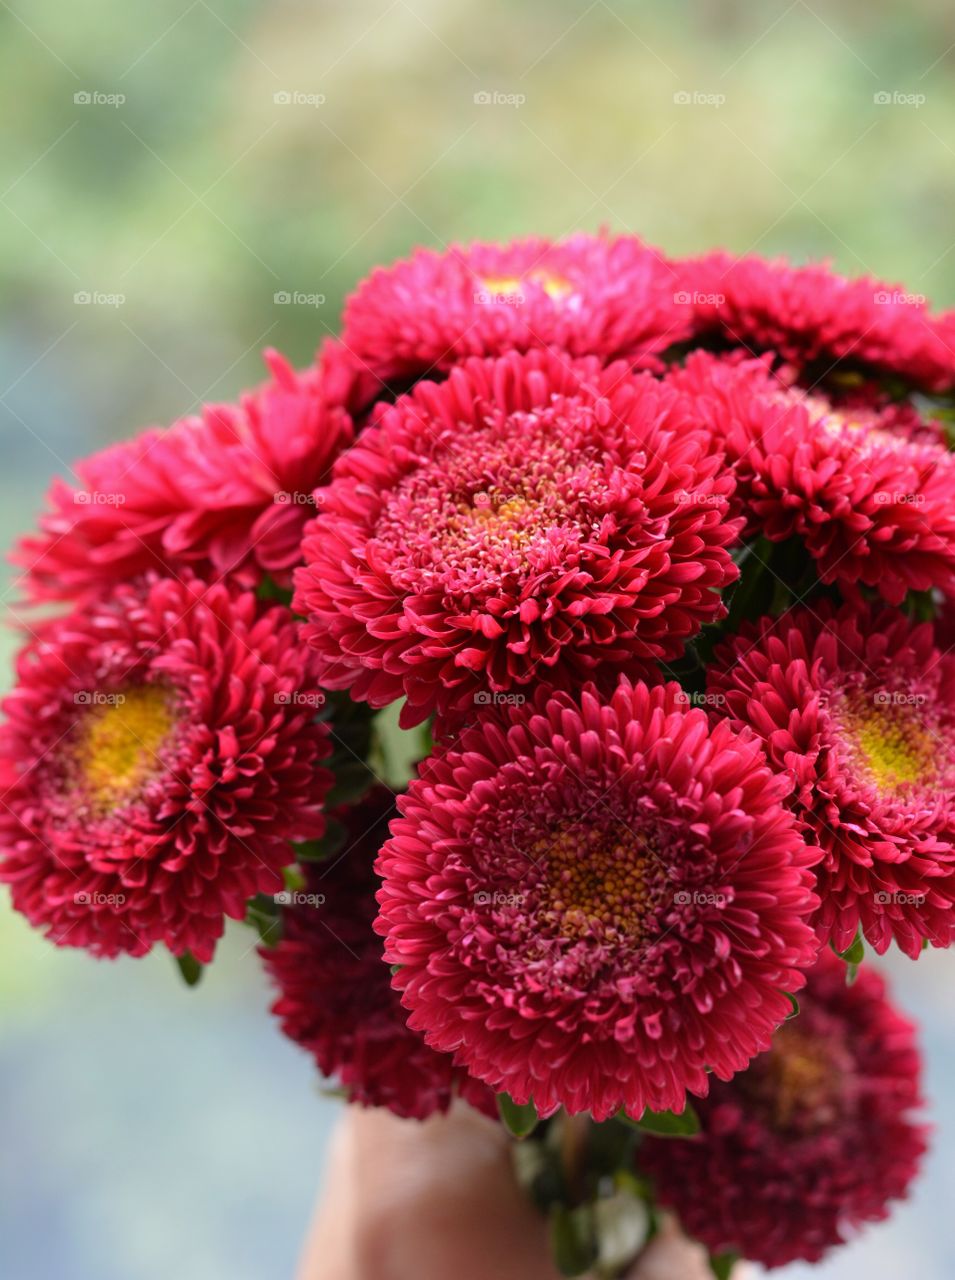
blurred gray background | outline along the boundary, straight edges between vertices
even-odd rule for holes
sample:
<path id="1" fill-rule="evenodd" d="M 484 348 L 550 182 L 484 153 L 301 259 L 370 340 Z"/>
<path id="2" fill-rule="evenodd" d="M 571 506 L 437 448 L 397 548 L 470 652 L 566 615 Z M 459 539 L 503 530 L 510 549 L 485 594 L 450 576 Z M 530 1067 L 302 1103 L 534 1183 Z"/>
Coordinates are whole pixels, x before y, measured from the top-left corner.
<path id="1" fill-rule="evenodd" d="M 372 265 L 406 253 L 414 244 L 608 227 L 633 230 L 675 254 L 715 247 L 830 258 L 844 271 L 882 276 L 947 307 L 954 304 L 955 11 L 938 0 L 888 10 L 855 0 L 684 3 L 541 0 L 379 0 L 308 4 L 274 0 L 0 1 L 0 95 L 6 124 L 0 185 L 0 540 L 6 547 L 34 518 L 51 473 L 145 423 L 164 422 L 260 379 L 259 349 L 273 343 L 301 363 L 337 324 L 343 296 Z M 198 991 L 184 990 L 168 957 L 106 965 L 50 946 L 32 934 L 3 901 L 0 917 L 0 1274 L 13 1280 L 274 1280 L 289 1276 L 316 1186 L 334 1105 L 320 1097 L 309 1063 L 272 1027 L 250 935 L 236 928 Z M 948 1280 L 955 1271 L 955 1106 L 945 1084 L 955 1045 L 950 958 L 933 953 L 916 965 L 892 960 L 898 996 L 925 1025 L 936 1143 L 911 1203 L 814 1274 L 844 1280 Z M 1 685 L 7 684 L 15 639 L 8 629 L 0 638 Z M 4 607 L 15 604 L 16 583 L 5 579 Z"/>

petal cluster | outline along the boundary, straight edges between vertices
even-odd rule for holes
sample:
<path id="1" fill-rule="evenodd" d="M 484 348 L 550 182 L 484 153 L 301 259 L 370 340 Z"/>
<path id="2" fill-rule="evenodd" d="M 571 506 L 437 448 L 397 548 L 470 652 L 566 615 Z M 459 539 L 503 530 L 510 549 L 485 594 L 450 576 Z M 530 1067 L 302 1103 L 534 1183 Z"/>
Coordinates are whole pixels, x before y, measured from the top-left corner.
<path id="1" fill-rule="evenodd" d="M 286 1035 L 312 1053 L 321 1073 L 340 1082 L 350 1101 L 366 1106 L 385 1106 L 399 1116 L 423 1119 L 437 1111 L 445 1111 L 458 1093 L 490 1114 L 497 1115 L 493 1094 L 455 1065 L 452 1056 L 429 1049 L 420 1034 L 410 1030 L 382 954 L 382 943 L 372 926 L 377 911 L 375 892 L 380 882 L 374 871 L 374 858 L 388 834 L 388 822 L 396 813 L 391 793 L 381 787 L 345 815 L 344 847 L 326 862 L 308 864 L 302 890 L 280 894 L 282 939 L 273 947 L 263 947 L 260 954 L 279 993 L 272 1008 Z"/>
<path id="2" fill-rule="evenodd" d="M 605 1120 L 622 1108 L 638 1117 L 645 1108 L 682 1110 L 688 1092 L 706 1094 L 710 1071 L 726 1079 L 766 1047 L 817 947 L 805 919 L 812 907 L 810 856 L 783 801 L 785 783 L 767 768 L 755 738 L 710 722 L 676 685 L 649 687 L 623 681 L 609 699 L 587 689 L 580 698 L 542 688 L 528 705 L 501 710 L 429 760 L 398 805 L 402 813 L 380 855 L 379 929 L 412 1027 L 439 1051 L 454 1052 L 473 1075 L 547 1116 L 561 1106 Z"/>
<path id="3" fill-rule="evenodd" d="M 283 607 L 260 608 L 253 594 L 192 582 L 154 580 L 140 586 L 121 586 L 110 596 L 48 626 L 20 657 L 18 686 L 6 700 L 0 738 L 0 878 L 10 886 L 15 907 L 58 944 L 87 948 L 98 955 L 145 954 L 155 944 L 208 961 L 227 917 L 243 918 L 249 897 L 282 888 L 281 869 L 294 859 L 289 841 L 318 837 L 325 827 L 320 804 L 332 778 L 319 765 L 328 750 L 326 726 L 314 723 L 318 687 L 291 615 Z"/>
<path id="4" fill-rule="evenodd" d="M 639 1151 L 640 1168 L 651 1175 L 661 1202 L 677 1211 L 686 1230 L 716 1254 L 736 1252 L 771 1269 L 799 1260 L 816 1262 L 864 1224 L 885 1219 L 892 1201 L 905 1197 L 924 1153 L 926 1132 L 919 1120 L 921 1063 L 912 1025 L 887 1000 L 883 980 L 866 965 L 853 986 L 846 984 L 844 964 L 824 952 L 800 997 L 800 1015 L 777 1032 L 770 1049 L 729 1082 L 715 1081 L 707 1099 L 698 1105 L 703 1133 L 693 1142 L 650 1141 Z"/>
<path id="5" fill-rule="evenodd" d="M 545 347 L 557 348 L 573 356 L 594 355 L 606 360 L 622 358 L 641 363 L 686 336 L 690 331 L 691 310 L 679 302 L 675 271 L 659 252 L 632 236 L 575 235 L 559 243 L 532 237 L 503 246 L 478 243 L 440 253 L 420 248 L 408 259 L 374 271 L 346 304 L 343 334 L 344 346 L 387 381 L 399 382 L 441 373 L 469 356 L 491 356 Z"/>
<path id="6" fill-rule="evenodd" d="M 816 869 L 820 906 L 815 921 L 821 936 L 842 951 L 851 945 L 858 929 L 880 953 L 894 940 L 909 956 L 917 957 L 925 942 L 948 947 L 955 932 L 955 658 L 936 649 L 930 624 L 916 626 L 895 611 L 844 606 L 837 611 L 824 602 L 746 627 L 717 653 L 708 686 L 738 727 L 751 726 L 762 738 L 772 766 L 792 779 L 792 802 L 808 836 L 825 854 Z"/>
<path id="7" fill-rule="evenodd" d="M 305 634 L 318 653 L 324 682 L 376 707 L 406 696 L 405 723 L 415 723 L 435 710 L 471 713 L 476 706 L 545 677 L 553 683 L 577 682 L 602 663 L 637 669 L 680 654 L 687 639 L 723 613 L 719 592 L 738 574 L 729 551 L 739 526 L 727 516 L 733 484 L 707 433 L 696 426 L 691 399 L 619 363 L 603 369 L 597 360 L 572 361 L 549 352 L 464 361 L 441 385 L 424 382 L 385 411 L 340 460 L 304 542 L 305 565 L 296 574 L 296 609 L 308 618 Z"/>
<path id="8" fill-rule="evenodd" d="M 315 513 L 312 491 L 327 480 L 335 456 L 353 439 L 350 415 L 328 391 L 340 387 L 342 377 L 328 384 L 317 368 L 297 374 L 277 352 L 268 352 L 271 380 L 233 405 L 206 406 L 201 415 L 182 419 L 167 429 L 153 428 L 77 463 L 78 485 L 55 480 L 38 532 L 21 540 L 15 558 L 33 599 L 77 599 L 148 571 L 186 573 L 217 579 L 228 577 L 245 586 L 255 586 L 266 573 L 283 582 L 299 559 L 303 526 Z"/>

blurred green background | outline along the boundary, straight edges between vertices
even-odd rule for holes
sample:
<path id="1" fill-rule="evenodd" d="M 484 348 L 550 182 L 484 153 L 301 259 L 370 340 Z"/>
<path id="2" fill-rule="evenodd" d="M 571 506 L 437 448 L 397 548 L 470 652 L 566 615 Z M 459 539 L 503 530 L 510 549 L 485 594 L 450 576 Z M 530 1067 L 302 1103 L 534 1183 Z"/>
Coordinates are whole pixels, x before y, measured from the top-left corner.
<path id="1" fill-rule="evenodd" d="M 190 412 L 204 399 L 229 398 L 262 375 L 258 350 L 272 343 L 302 363 L 336 326 L 344 295 L 370 267 L 421 244 L 611 227 L 636 231 L 675 254 L 715 247 L 831 258 L 846 272 L 877 274 L 946 306 L 954 304 L 955 10 L 937 0 L 889 9 L 851 0 L 813 6 L 801 0 L 567 4 L 564 0 L 387 0 L 310 4 L 264 0 L 159 0 L 147 6 L 109 0 L 0 2 L 0 89 L 5 127 L 0 188 L 0 539 L 6 545 L 32 521 L 51 473 L 139 426 Z M 168 959 L 108 965 L 50 947 L 33 935 L 0 905 L 0 1274 L 14 1280 L 277 1280 L 290 1275 L 334 1110 L 318 1097 L 309 1065 L 271 1026 L 250 938 L 237 929 L 199 991 L 181 989 Z M 935 954 L 916 966 L 895 962 L 898 995 L 927 1023 L 937 1148 L 912 1204 L 815 1274 L 877 1280 L 918 1270 L 923 1280 L 943 1280 L 955 1272 L 955 1106 L 944 1090 L 955 1039 L 950 999 L 951 961 Z M 1 640 L 4 685 L 16 639 L 7 631 Z M 4 605 L 16 603 L 16 583 L 7 579 Z"/>

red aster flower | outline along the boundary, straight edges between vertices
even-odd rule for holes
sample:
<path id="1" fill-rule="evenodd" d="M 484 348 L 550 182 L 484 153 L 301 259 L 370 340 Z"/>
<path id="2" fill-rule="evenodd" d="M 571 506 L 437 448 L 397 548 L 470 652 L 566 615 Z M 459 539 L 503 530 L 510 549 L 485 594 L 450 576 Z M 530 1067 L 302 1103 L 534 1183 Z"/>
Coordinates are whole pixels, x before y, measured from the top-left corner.
<path id="1" fill-rule="evenodd" d="M 578 234 L 561 243 L 529 238 L 503 246 L 478 243 L 440 253 L 420 248 L 408 259 L 374 271 L 345 305 L 343 340 L 348 348 L 387 379 L 406 380 L 448 369 L 467 356 L 496 355 L 542 347 L 556 347 L 574 356 L 597 355 L 607 360 L 619 357 L 638 362 L 687 336 L 692 313 L 675 301 L 674 271 L 659 253 L 631 236 L 613 237 Z"/>
<path id="2" fill-rule="evenodd" d="M 750 536 L 761 533 L 774 542 L 797 536 L 815 560 L 822 582 L 873 586 L 889 603 L 900 604 L 909 590 L 955 589 L 955 458 L 945 446 L 935 425 L 922 422 L 913 408 L 902 404 L 879 408 L 833 403 L 823 395 L 810 395 L 773 379 L 763 361 L 730 362 L 697 352 L 669 380 L 682 391 L 695 396 L 700 417 L 707 422 L 732 467 Z"/>
<path id="3" fill-rule="evenodd" d="M 374 872 L 374 857 L 388 834 L 388 822 L 396 815 L 391 794 L 379 788 L 345 816 L 346 838 L 343 850 L 327 863 L 308 864 L 304 889 L 298 894 L 283 893 L 282 938 L 275 947 L 261 949 L 261 956 L 280 993 L 272 1008 L 287 1036 L 310 1052 L 325 1077 L 337 1077 L 352 1103 L 386 1107 L 401 1116 L 423 1119 L 435 1111 L 446 1111 L 455 1093 L 460 1093 L 490 1115 L 497 1116 L 494 1094 L 455 1065 L 452 1056 L 429 1049 L 420 1034 L 410 1030 L 382 954 L 382 943 L 372 928 L 376 913 L 375 890 L 381 884 Z"/>
<path id="4" fill-rule="evenodd" d="M 726 549 L 738 526 L 725 518 L 732 479 L 722 471 L 707 434 L 696 429 L 689 400 L 620 364 L 603 369 L 596 360 L 574 362 L 550 352 L 466 362 L 442 384 L 422 383 L 383 414 L 340 462 L 304 544 L 305 566 L 296 572 L 297 610 L 310 618 L 306 634 L 319 653 L 327 687 L 352 689 L 352 697 L 379 707 L 407 695 L 404 723 L 413 725 L 434 710 L 463 710 L 547 674 L 552 683 L 578 679 L 601 662 L 646 664 L 682 653 L 685 639 L 723 612 L 718 592 L 738 574 Z"/>
<path id="5" fill-rule="evenodd" d="M 867 373 L 895 375 L 922 389 L 943 389 L 955 381 L 955 349 L 944 324 L 930 315 L 923 297 L 871 278 L 846 279 L 819 263 L 796 268 L 783 259 L 769 261 L 755 256 L 736 257 L 722 251 L 672 264 L 679 277 L 679 295 L 694 312 L 696 336 L 711 336 L 749 352 L 770 351 L 814 380 L 831 374 L 837 364 Z"/>
<path id="6" fill-rule="evenodd" d="M 351 420 L 344 409 L 326 398 L 317 370 L 297 374 L 276 352 L 266 353 L 274 378 L 236 405 L 208 406 L 200 417 L 183 418 L 167 430 L 148 429 L 133 440 L 112 446 L 77 464 L 79 488 L 57 479 L 48 495 L 49 511 L 41 517 L 39 534 L 22 539 L 14 560 L 25 569 L 28 590 L 35 599 L 74 599 L 150 570 L 179 573 L 188 569 L 203 577 L 234 576 L 243 586 L 255 585 L 266 572 L 287 583 L 291 567 L 298 561 L 303 526 L 316 509 L 310 493 L 326 479 L 335 456 L 352 438 Z"/>
<path id="7" fill-rule="evenodd" d="M 377 865 L 384 881 L 378 925 L 412 1026 L 437 1050 L 454 1051 L 473 1075 L 547 1116 L 561 1106 L 604 1120 L 622 1108 L 638 1117 L 645 1108 L 682 1110 L 687 1092 L 706 1094 L 709 1068 L 726 1079 L 769 1045 L 771 1033 L 791 1009 L 785 993 L 799 987 L 817 949 L 804 917 L 813 909 L 811 856 L 783 802 L 787 784 L 768 769 L 754 735 L 737 735 L 724 721 L 713 726 L 675 683 L 651 688 L 622 681 L 608 700 L 585 688 L 580 700 L 542 687 L 528 704 L 499 710 L 463 734 L 457 747 L 435 753 L 410 787 Z"/>
<path id="8" fill-rule="evenodd" d="M 288 840 L 313 838 L 325 829 L 320 804 L 332 778 L 317 763 L 327 752 L 324 727 L 312 722 L 320 696 L 290 613 L 280 606 L 258 612 L 255 595 L 197 583 L 157 579 L 137 587 L 121 585 L 114 594 L 48 626 L 19 658 L 19 685 L 3 704 L 7 722 L 0 729 L 0 878 L 11 886 L 14 906 L 60 945 L 84 947 L 102 956 L 145 953 L 156 943 L 209 960 L 225 917 L 243 918 L 249 896 L 282 888 L 280 869 L 293 861 Z"/>
<path id="9" fill-rule="evenodd" d="M 821 935 L 842 951 L 851 944 L 859 927 L 877 951 L 884 952 L 894 938 L 906 953 L 917 958 L 925 938 L 942 948 L 952 942 L 955 924 L 955 660 L 935 649 L 931 625 L 914 626 L 900 613 L 845 607 L 836 612 L 825 602 L 745 628 L 719 651 L 709 674 L 709 690 L 725 699 L 725 710 L 739 726 L 750 725 L 763 737 L 770 762 L 793 779 L 792 803 L 806 830 L 826 855 L 816 870 L 821 905 L 815 922 Z"/>
<path id="10" fill-rule="evenodd" d="M 729 1082 L 714 1082 L 708 1098 L 698 1106 L 703 1133 L 694 1141 L 647 1140 L 639 1152 L 640 1167 L 653 1177 L 660 1202 L 678 1212 L 685 1230 L 716 1253 L 734 1252 L 772 1269 L 799 1260 L 815 1262 L 864 1223 L 885 1219 L 889 1202 L 905 1197 L 926 1147 L 926 1131 L 913 1116 L 921 1104 L 919 1085 L 921 1063 L 912 1025 L 886 1000 L 884 981 L 865 964 L 852 987 L 846 984 L 844 964 L 824 952 L 800 999 L 800 1014 L 777 1031 L 770 1049 Z"/>

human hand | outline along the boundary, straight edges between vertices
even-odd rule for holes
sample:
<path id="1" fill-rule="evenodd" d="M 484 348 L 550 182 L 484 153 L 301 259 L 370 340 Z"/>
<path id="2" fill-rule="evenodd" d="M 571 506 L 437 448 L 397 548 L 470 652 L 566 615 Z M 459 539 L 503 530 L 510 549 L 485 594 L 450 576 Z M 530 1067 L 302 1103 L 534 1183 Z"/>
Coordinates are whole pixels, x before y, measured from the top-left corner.
<path id="1" fill-rule="evenodd" d="M 297 1275 L 297 1280 L 560 1280 L 550 1259 L 546 1223 L 514 1181 L 506 1134 L 479 1114 L 462 1106 L 425 1122 L 401 1121 L 385 1111 L 348 1108 L 333 1141 L 326 1177 L 326 1191 L 319 1204 Z M 667 1223 L 638 1261 L 629 1280 L 712 1280 L 704 1250 L 681 1237 L 672 1223 Z"/>

